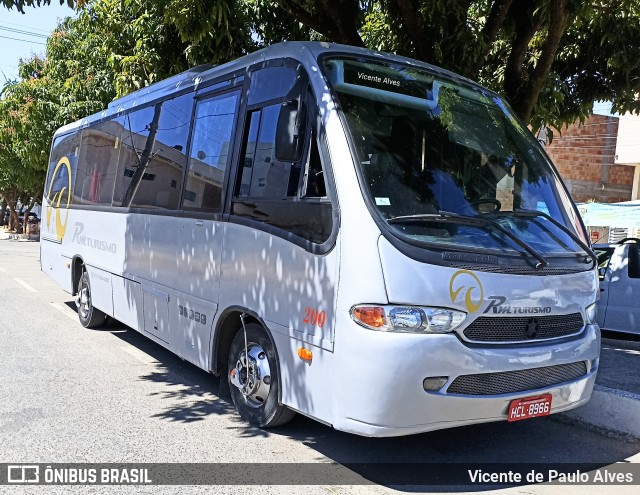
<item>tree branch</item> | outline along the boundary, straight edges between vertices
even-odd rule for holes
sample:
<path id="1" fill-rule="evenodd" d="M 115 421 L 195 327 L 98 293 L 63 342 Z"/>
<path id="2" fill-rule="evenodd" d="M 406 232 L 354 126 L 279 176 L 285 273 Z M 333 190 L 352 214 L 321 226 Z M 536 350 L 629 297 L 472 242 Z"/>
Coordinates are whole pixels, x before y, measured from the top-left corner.
<path id="1" fill-rule="evenodd" d="M 572 16 L 567 5 L 567 0 L 555 0 L 551 9 L 549 25 L 546 39 L 543 44 L 540 57 L 530 76 L 525 89 L 516 103 L 516 110 L 521 118 L 527 123 L 530 119 L 532 111 L 545 84 L 548 80 L 550 70 L 559 48 L 561 39 L 571 21 Z"/>
<path id="2" fill-rule="evenodd" d="M 419 2 L 414 0 L 388 0 L 390 10 L 395 10 L 396 15 L 405 27 L 407 35 L 412 45 L 412 50 L 405 55 L 411 55 L 424 61 L 433 63 L 434 53 L 433 39 L 429 35 L 429 30 L 425 30 L 425 21 L 419 9 Z"/>
<path id="3" fill-rule="evenodd" d="M 507 97 L 512 104 L 517 101 L 525 83 L 523 75 L 524 65 L 528 51 L 529 43 L 542 24 L 540 19 L 533 20 L 533 14 L 534 6 L 530 0 L 526 0 L 526 2 L 521 1 L 511 7 L 509 13 L 514 18 L 515 24 L 515 35 L 505 69 L 505 79 L 504 86 Z"/>
<path id="4" fill-rule="evenodd" d="M 481 32 L 482 40 L 481 50 L 477 59 L 475 70 L 479 71 L 483 64 L 486 56 L 488 55 L 500 29 L 503 25 L 506 19 L 512 4 L 513 0 L 496 0 L 493 4 L 486 22 Z"/>
<path id="5" fill-rule="evenodd" d="M 342 3 L 329 0 L 323 0 L 321 9 L 322 11 L 319 15 L 309 11 L 300 4 L 294 0 L 277 0 L 278 3 L 294 17 L 302 23 L 333 41 L 340 43 L 344 43 L 359 46 L 365 45 L 357 31 L 357 19 L 350 9 L 345 9 Z"/>
<path id="6" fill-rule="evenodd" d="M 503 24 L 507 16 L 513 0 L 496 0 L 493 4 L 486 22 L 482 30 L 482 35 L 484 43 L 489 46 L 494 42 L 500 28 Z"/>
<path id="7" fill-rule="evenodd" d="M 325 14 L 332 19 L 337 27 L 341 37 L 340 42 L 358 46 L 365 46 L 358 32 L 358 16 L 360 12 L 359 2 L 356 0 L 321 0 L 324 6 Z"/>

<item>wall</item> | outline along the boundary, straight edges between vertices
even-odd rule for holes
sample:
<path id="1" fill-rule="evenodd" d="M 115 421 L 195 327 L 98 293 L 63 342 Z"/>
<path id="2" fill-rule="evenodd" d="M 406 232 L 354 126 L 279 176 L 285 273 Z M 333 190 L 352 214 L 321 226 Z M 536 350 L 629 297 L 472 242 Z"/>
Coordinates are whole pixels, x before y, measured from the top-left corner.
<path id="1" fill-rule="evenodd" d="M 560 135 L 556 130 L 552 143 L 546 146 L 546 150 L 558 169 L 575 202 L 583 202 L 593 198 L 599 202 L 617 202 L 631 200 L 635 167 L 616 163 L 615 155 L 620 118 L 600 115 L 591 115 L 582 125 L 574 124 L 563 128 Z"/>

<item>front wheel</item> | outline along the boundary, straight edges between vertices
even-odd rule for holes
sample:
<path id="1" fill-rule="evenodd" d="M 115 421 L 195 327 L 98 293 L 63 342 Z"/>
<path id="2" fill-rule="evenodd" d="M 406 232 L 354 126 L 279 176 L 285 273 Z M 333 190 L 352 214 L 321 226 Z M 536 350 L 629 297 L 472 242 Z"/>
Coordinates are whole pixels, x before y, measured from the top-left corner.
<path id="1" fill-rule="evenodd" d="M 82 274 L 78 286 L 78 291 L 75 302 L 78 310 L 79 322 L 86 328 L 96 328 L 102 325 L 106 319 L 106 314 L 94 307 L 92 303 L 89 276 L 86 270 L 82 272 Z"/>
<path id="2" fill-rule="evenodd" d="M 227 373 L 232 400 L 237 410 L 242 418 L 255 426 L 265 428 L 279 426 L 289 421 L 295 416 L 295 412 L 278 403 L 280 382 L 278 374 L 276 354 L 270 339 L 263 328 L 255 323 L 248 323 L 246 327 L 246 348 L 248 352 L 245 353 L 245 339 L 242 326 L 238 330 L 230 347 Z"/>

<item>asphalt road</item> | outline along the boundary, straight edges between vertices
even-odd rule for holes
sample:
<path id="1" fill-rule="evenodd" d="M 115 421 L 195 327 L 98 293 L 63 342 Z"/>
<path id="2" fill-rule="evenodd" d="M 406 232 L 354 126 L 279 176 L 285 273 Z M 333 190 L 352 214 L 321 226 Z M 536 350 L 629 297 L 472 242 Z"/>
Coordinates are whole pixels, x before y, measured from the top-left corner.
<path id="1" fill-rule="evenodd" d="M 640 395 L 640 335 L 635 335 L 611 332 L 603 332 L 602 349 L 600 361 L 600 370 L 596 382 L 602 386 L 634 393 Z"/>
<path id="2" fill-rule="evenodd" d="M 510 424 L 506 422 L 471 426 L 408 437 L 385 439 L 371 439 L 346 434 L 300 416 L 284 427 L 267 431 L 250 427 L 238 418 L 228 400 L 218 394 L 218 379 L 185 362 L 134 331 L 114 322 L 103 330 L 86 330 L 78 323 L 72 299 L 39 270 L 39 243 L 0 240 L 0 463 L 119 462 L 168 462 L 239 463 L 238 481 L 253 470 L 252 463 L 339 463 L 338 467 L 364 479 L 373 485 L 335 486 L 341 478 L 327 478 L 324 483 L 311 486 L 125 487 L 0 487 L 0 493 L 174 493 L 377 493 L 396 491 L 458 492 L 470 489 L 450 486 L 390 487 L 383 470 L 370 469 L 376 463 L 523 463 L 596 463 L 604 466 L 618 462 L 640 463 L 640 442 L 609 436 L 549 417 Z M 508 488 L 508 493 L 636 493 L 637 486 L 567 486 L 527 485 Z M 366 463 L 370 468 L 346 467 L 349 463 Z"/>

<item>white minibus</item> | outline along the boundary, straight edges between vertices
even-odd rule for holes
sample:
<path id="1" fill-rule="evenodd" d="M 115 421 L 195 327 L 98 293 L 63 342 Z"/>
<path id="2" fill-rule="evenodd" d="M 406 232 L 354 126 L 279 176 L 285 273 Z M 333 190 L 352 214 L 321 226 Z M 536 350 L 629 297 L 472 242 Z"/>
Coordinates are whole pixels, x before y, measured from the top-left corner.
<path id="1" fill-rule="evenodd" d="M 500 96 L 460 76 L 411 59 L 340 45 L 316 42 L 280 43 L 218 67 L 200 66 L 114 101 L 102 112 L 63 127 L 55 133 L 45 187 L 41 242 L 41 269 L 75 297 L 81 324 L 92 329 L 111 316 L 227 383 L 240 417 L 261 428 L 283 424 L 298 412 L 341 430 L 368 436 L 395 436 L 488 421 L 529 419 L 574 408 L 589 401 L 598 367 L 600 338 L 594 315 L 598 282 L 594 258 L 576 208 L 545 151 Z"/>

